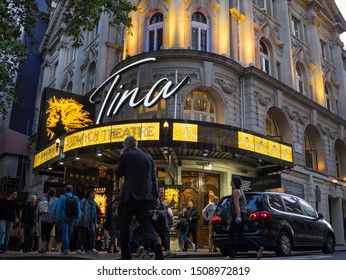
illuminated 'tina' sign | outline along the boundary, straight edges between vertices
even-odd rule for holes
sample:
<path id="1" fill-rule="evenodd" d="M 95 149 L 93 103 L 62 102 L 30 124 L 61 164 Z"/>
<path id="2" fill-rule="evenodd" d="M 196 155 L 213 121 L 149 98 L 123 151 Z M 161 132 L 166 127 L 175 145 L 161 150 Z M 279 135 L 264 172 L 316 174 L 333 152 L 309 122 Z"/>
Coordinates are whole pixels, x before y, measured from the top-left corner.
<path id="1" fill-rule="evenodd" d="M 97 88 L 92 94 L 89 99 L 90 103 L 94 103 L 95 97 L 104 87 L 110 83 L 111 85 L 102 104 L 101 108 L 96 120 L 95 124 L 99 124 L 105 113 L 108 116 L 112 115 L 117 115 L 128 99 L 130 107 L 135 108 L 142 104 L 146 107 L 154 107 L 162 98 L 165 99 L 175 95 L 185 84 L 190 79 L 186 75 L 181 82 L 171 89 L 173 83 L 166 78 L 162 78 L 156 82 L 142 99 L 136 100 L 141 90 L 137 87 L 130 90 L 124 90 L 121 92 L 117 92 L 117 88 L 123 89 L 123 85 L 120 84 L 121 80 L 121 74 L 132 67 L 149 62 L 156 61 L 156 58 L 147 58 L 135 62 L 123 68 L 112 75 Z M 161 91 L 157 90 L 162 86 Z M 156 91 L 159 93 L 155 96 Z"/>

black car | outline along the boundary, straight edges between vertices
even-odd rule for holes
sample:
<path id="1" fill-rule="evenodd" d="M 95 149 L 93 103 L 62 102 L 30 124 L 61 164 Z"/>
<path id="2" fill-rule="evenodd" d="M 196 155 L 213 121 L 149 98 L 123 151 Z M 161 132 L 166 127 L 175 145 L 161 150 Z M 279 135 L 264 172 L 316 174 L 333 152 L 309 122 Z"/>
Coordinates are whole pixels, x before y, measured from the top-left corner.
<path id="1" fill-rule="evenodd" d="M 244 233 L 247 237 L 260 242 L 266 251 L 275 251 L 277 256 L 285 256 L 290 255 L 291 251 L 320 250 L 327 254 L 333 254 L 335 247 L 335 237 L 333 228 L 323 217 L 322 213 L 317 213 L 313 207 L 306 201 L 293 195 L 281 193 L 267 192 L 261 192 L 257 193 L 245 193 L 247 204 L 246 208 L 247 214 L 247 221 L 244 229 Z M 218 247 L 224 256 L 228 255 L 228 240 L 229 224 L 227 217 L 231 195 L 221 198 L 212 220 L 213 222 L 213 244 Z M 242 240 L 237 240 L 237 251 L 245 252 L 254 249 Z"/>

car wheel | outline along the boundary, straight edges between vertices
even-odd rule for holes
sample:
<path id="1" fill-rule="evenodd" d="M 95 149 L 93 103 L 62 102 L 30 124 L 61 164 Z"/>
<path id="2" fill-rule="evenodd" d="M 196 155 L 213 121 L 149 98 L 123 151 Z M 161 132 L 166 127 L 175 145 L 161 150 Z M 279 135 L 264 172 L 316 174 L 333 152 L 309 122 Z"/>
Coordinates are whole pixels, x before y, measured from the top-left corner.
<path id="1" fill-rule="evenodd" d="M 326 237 L 325 244 L 322 249 L 322 252 L 326 254 L 333 254 L 335 249 L 335 243 L 333 235 L 330 233 L 328 233 Z"/>
<path id="2" fill-rule="evenodd" d="M 221 247 L 219 248 L 222 255 L 226 257 L 227 255 L 228 257 L 229 249 L 226 247 Z"/>
<path id="3" fill-rule="evenodd" d="M 292 242 L 290 237 L 287 232 L 281 231 L 283 232 L 280 232 L 275 251 L 277 256 L 287 256 L 291 254 L 292 246 Z"/>

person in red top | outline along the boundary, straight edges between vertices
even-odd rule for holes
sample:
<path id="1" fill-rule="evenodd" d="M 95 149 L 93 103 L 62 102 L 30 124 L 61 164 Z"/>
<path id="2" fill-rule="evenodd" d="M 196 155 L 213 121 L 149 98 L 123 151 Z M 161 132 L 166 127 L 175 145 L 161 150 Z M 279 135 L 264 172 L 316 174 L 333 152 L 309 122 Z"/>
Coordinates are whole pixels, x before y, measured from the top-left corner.
<path id="1" fill-rule="evenodd" d="M 0 202 L 0 242 L 1 246 L 0 249 L 0 253 L 4 253 L 7 249 L 8 244 L 10 235 L 10 233 L 14 224 L 19 222 L 20 213 L 20 209 L 19 204 L 17 200 L 17 192 L 15 191 L 10 191 L 9 193 L 9 197 L 5 199 L 1 199 Z"/>

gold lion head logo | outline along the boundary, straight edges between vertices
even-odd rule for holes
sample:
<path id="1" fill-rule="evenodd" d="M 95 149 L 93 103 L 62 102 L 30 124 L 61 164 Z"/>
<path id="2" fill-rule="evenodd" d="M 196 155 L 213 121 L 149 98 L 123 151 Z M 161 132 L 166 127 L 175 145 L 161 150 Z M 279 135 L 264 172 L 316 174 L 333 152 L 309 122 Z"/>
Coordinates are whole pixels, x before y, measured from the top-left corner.
<path id="1" fill-rule="evenodd" d="M 92 124 L 92 120 L 90 118 L 90 113 L 83 109 L 84 106 L 75 100 L 71 98 L 58 98 L 54 96 L 47 100 L 49 106 L 46 112 L 47 117 L 46 124 L 46 128 L 47 136 L 51 141 L 54 137 L 54 136 L 60 132 L 70 132 L 76 129 L 88 126 L 88 125 Z"/>

